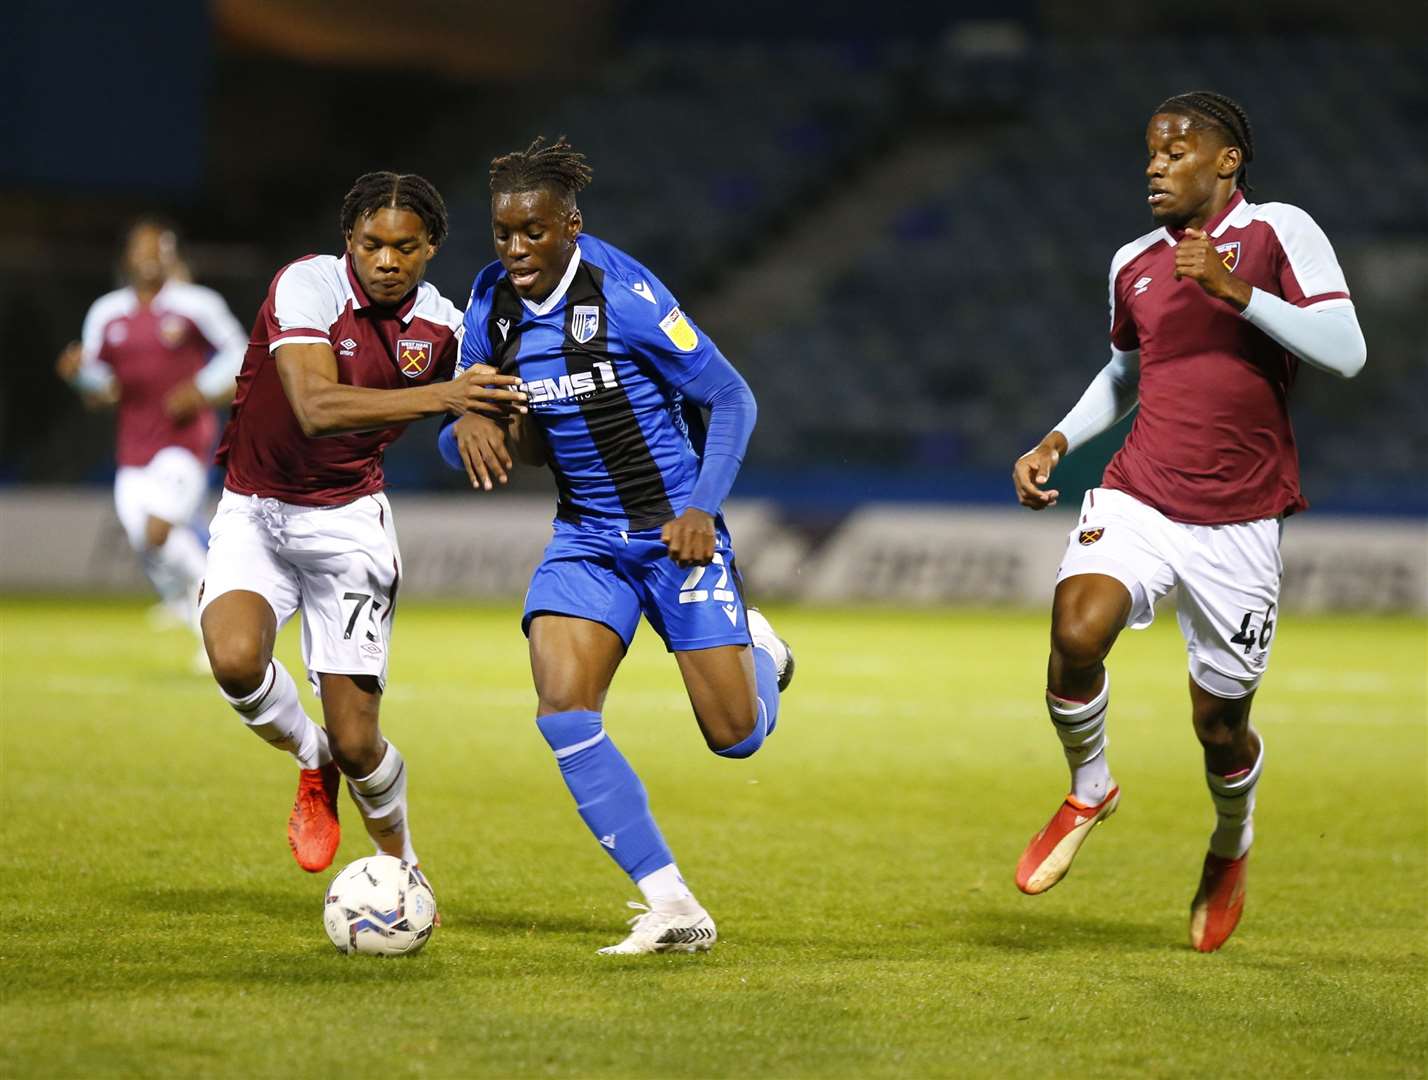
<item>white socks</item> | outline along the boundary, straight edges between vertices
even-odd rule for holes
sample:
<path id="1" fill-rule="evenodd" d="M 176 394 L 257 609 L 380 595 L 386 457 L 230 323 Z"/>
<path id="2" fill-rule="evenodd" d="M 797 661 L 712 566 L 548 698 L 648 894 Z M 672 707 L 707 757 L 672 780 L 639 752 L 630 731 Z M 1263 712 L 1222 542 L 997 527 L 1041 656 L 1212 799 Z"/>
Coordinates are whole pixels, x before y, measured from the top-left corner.
<path id="1" fill-rule="evenodd" d="M 395 746 L 389 741 L 380 763 L 372 773 L 360 779 L 348 778 L 349 790 L 363 817 L 367 831 L 381 852 L 396 855 L 412 865 L 418 861 L 411 842 L 407 817 L 407 782 L 403 758 Z"/>
<path id="2" fill-rule="evenodd" d="M 142 552 L 142 560 L 145 571 L 165 605 L 186 625 L 198 632 L 198 616 L 196 598 L 197 588 L 206 571 L 206 550 L 191 527 L 176 525 L 170 529 L 167 541 L 160 547 Z"/>
<path id="3" fill-rule="evenodd" d="M 1071 772 L 1072 795 L 1079 801 L 1091 807 L 1102 802 L 1114 785 L 1104 753 L 1106 745 L 1105 720 L 1109 695 L 1109 676 L 1107 672 L 1102 689 L 1090 702 L 1084 703 L 1063 700 L 1048 691 L 1046 697 L 1049 714 L 1061 741 Z"/>
<path id="4" fill-rule="evenodd" d="M 220 692 L 254 733 L 272 745 L 292 754 L 303 769 L 315 769 L 331 760 L 326 732 L 308 717 L 300 703 L 296 684 L 284 666 L 272 659 L 262 684 L 254 693 L 242 698 L 233 698 L 220 688 Z"/>
<path id="5" fill-rule="evenodd" d="M 1221 776 L 1207 771 L 1206 777 L 1212 801 L 1216 808 L 1217 825 L 1209 844 L 1210 853 L 1225 859 L 1236 859 L 1247 853 L 1253 841 L 1253 813 L 1255 802 L 1255 789 L 1261 774 L 1264 760 L 1263 742 L 1254 765 L 1250 769 L 1227 776 Z"/>
<path id="6" fill-rule="evenodd" d="M 679 872 L 676 864 L 671 863 L 639 879 L 636 883 L 651 909 L 657 906 L 665 907 L 685 901 L 693 901 L 693 894 L 688 888 Z"/>

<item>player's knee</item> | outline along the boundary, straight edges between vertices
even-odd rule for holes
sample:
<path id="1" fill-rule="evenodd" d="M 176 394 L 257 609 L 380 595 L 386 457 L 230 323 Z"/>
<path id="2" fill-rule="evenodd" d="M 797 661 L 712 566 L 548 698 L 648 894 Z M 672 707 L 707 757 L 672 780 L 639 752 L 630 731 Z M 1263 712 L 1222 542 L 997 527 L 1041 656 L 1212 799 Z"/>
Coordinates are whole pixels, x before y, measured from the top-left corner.
<path id="1" fill-rule="evenodd" d="M 270 660 L 259 634 L 249 634 L 238 632 L 215 637 L 205 634 L 205 646 L 215 680 L 230 697 L 245 697 L 257 690 L 262 683 Z"/>
<path id="2" fill-rule="evenodd" d="M 1115 639 L 1115 630 L 1096 617 L 1075 613 L 1059 613 L 1053 623 L 1051 635 L 1052 649 L 1062 666 L 1069 669 L 1077 670 L 1096 667 L 1106 658 Z"/>
<path id="3" fill-rule="evenodd" d="M 591 693 L 571 685 L 565 686 L 557 685 L 537 687 L 538 707 L 538 716 L 543 717 L 549 715 L 577 712 L 594 712 L 599 710 L 599 703 Z"/>
<path id="4" fill-rule="evenodd" d="M 758 705 L 756 700 L 750 708 L 722 709 L 710 716 L 709 710 L 696 714 L 708 748 L 713 753 L 720 754 L 748 740 L 758 727 Z"/>
<path id="5" fill-rule="evenodd" d="M 327 728 L 328 740 L 333 759 L 344 775 L 360 779 L 369 776 L 381 763 L 386 746 L 385 741 L 375 726 L 368 730 L 361 726 L 343 726 L 328 723 Z"/>

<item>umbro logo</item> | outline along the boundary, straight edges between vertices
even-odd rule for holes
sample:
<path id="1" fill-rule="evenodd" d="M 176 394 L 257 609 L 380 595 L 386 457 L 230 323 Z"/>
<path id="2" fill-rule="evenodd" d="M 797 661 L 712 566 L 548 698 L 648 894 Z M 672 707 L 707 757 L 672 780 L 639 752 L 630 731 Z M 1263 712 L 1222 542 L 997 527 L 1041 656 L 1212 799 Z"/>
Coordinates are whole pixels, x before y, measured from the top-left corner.
<path id="1" fill-rule="evenodd" d="M 630 287 L 634 293 L 653 305 L 657 305 L 658 302 L 649 285 L 645 281 L 640 281 Z"/>
<path id="2" fill-rule="evenodd" d="M 1140 295 L 1144 293 L 1153 279 L 1149 276 L 1143 276 L 1134 283 L 1134 295 Z"/>
<path id="3" fill-rule="evenodd" d="M 358 342 L 349 337 L 338 343 L 341 351 L 341 355 L 348 356 L 355 355 Z"/>

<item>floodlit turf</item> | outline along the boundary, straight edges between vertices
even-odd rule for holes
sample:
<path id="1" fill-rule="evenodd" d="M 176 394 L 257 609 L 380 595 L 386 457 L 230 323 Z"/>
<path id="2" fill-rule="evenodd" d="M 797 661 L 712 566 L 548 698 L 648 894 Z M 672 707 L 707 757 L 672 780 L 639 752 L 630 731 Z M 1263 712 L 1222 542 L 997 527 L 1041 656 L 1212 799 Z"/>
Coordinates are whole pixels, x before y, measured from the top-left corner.
<path id="1" fill-rule="evenodd" d="M 796 645 L 799 669 L 775 737 L 749 762 L 722 761 L 704 750 L 669 659 L 645 628 L 609 698 L 608 727 L 642 775 L 682 869 L 718 922 L 722 940 L 709 956 L 608 959 L 594 950 L 619 938 L 632 889 L 581 825 L 534 725 L 524 648 L 512 609 L 406 606 L 399 619 L 385 727 L 409 761 L 414 834 L 446 921 L 421 956 L 393 961 L 338 956 L 321 931 L 323 876 L 302 874 L 285 846 L 295 767 L 244 730 L 207 681 L 186 673 L 191 649 L 181 633 L 147 630 L 142 604 L 0 602 L 3 631 L 3 1073 L 8 1076 L 873 1076 L 1422 1076 L 1428 1051 L 1425 765 L 1425 626 L 1421 621 L 1284 619 L 1256 714 L 1268 751 L 1245 921 L 1222 953 L 1203 957 L 1187 948 L 1187 914 L 1212 816 L 1188 719 L 1183 657 L 1172 618 L 1122 640 L 1113 659 L 1112 762 L 1124 792 L 1120 812 L 1090 839 L 1069 877 L 1047 896 L 1023 898 L 1011 883 L 1017 855 L 1063 794 L 1064 765 L 1040 704 L 1044 615 L 772 611 L 778 629 Z M 347 797 L 340 865 L 370 850 Z M 280 653 L 297 671 L 291 629 Z"/>

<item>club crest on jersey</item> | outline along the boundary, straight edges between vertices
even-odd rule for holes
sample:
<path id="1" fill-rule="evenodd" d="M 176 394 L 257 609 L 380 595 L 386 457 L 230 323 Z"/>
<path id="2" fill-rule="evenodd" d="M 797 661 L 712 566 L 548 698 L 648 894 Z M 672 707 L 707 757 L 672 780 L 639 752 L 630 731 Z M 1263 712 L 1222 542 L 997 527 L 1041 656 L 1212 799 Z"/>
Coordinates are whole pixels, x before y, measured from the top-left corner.
<path id="1" fill-rule="evenodd" d="M 1089 546 L 1095 543 L 1102 538 L 1104 531 L 1103 526 L 1079 530 L 1078 543 L 1083 546 Z"/>
<path id="2" fill-rule="evenodd" d="M 173 348 L 178 346 L 185 336 L 186 326 L 184 319 L 176 315 L 168 315 L 160 320 L 158 328 L 160 338 L 166 346 Z"/>
<path id="3" fill-rule="evenodd" d="M 682 352 L 692 352 L 697 346 L 698 342 L 696 333 L 683 314 L 680 308 L 675 307 L 659 323 L 660 328 L 671 342 Z"/>
<path id="4" fill-rule="evenodd" d="M 573 309 L 571 324 L 571 335 L 577 343 L 584 344 L 590 341 L 598 331 L 600 319 L 600 311 L 598 306 L 590 305 L 576 305 Z"/>
<path id="5" fill-rule="evenodd" d="M 1226 270 L 1231 272 L 1236 268 L 1240 255 L 1241 245 L 1239 241 L 1234 241 L 1216 246 L 1216 252 L 1220 254 L 1222 262 Z"/>
<path id="6" fill-rule="evenodd" d="M 399 369 L 407 378 L 417 378 L 427 372 L 431 365 L 433 356 L 433 344 L 429 341 L 413 339 L 400 339 L 397 343 Z"/>

